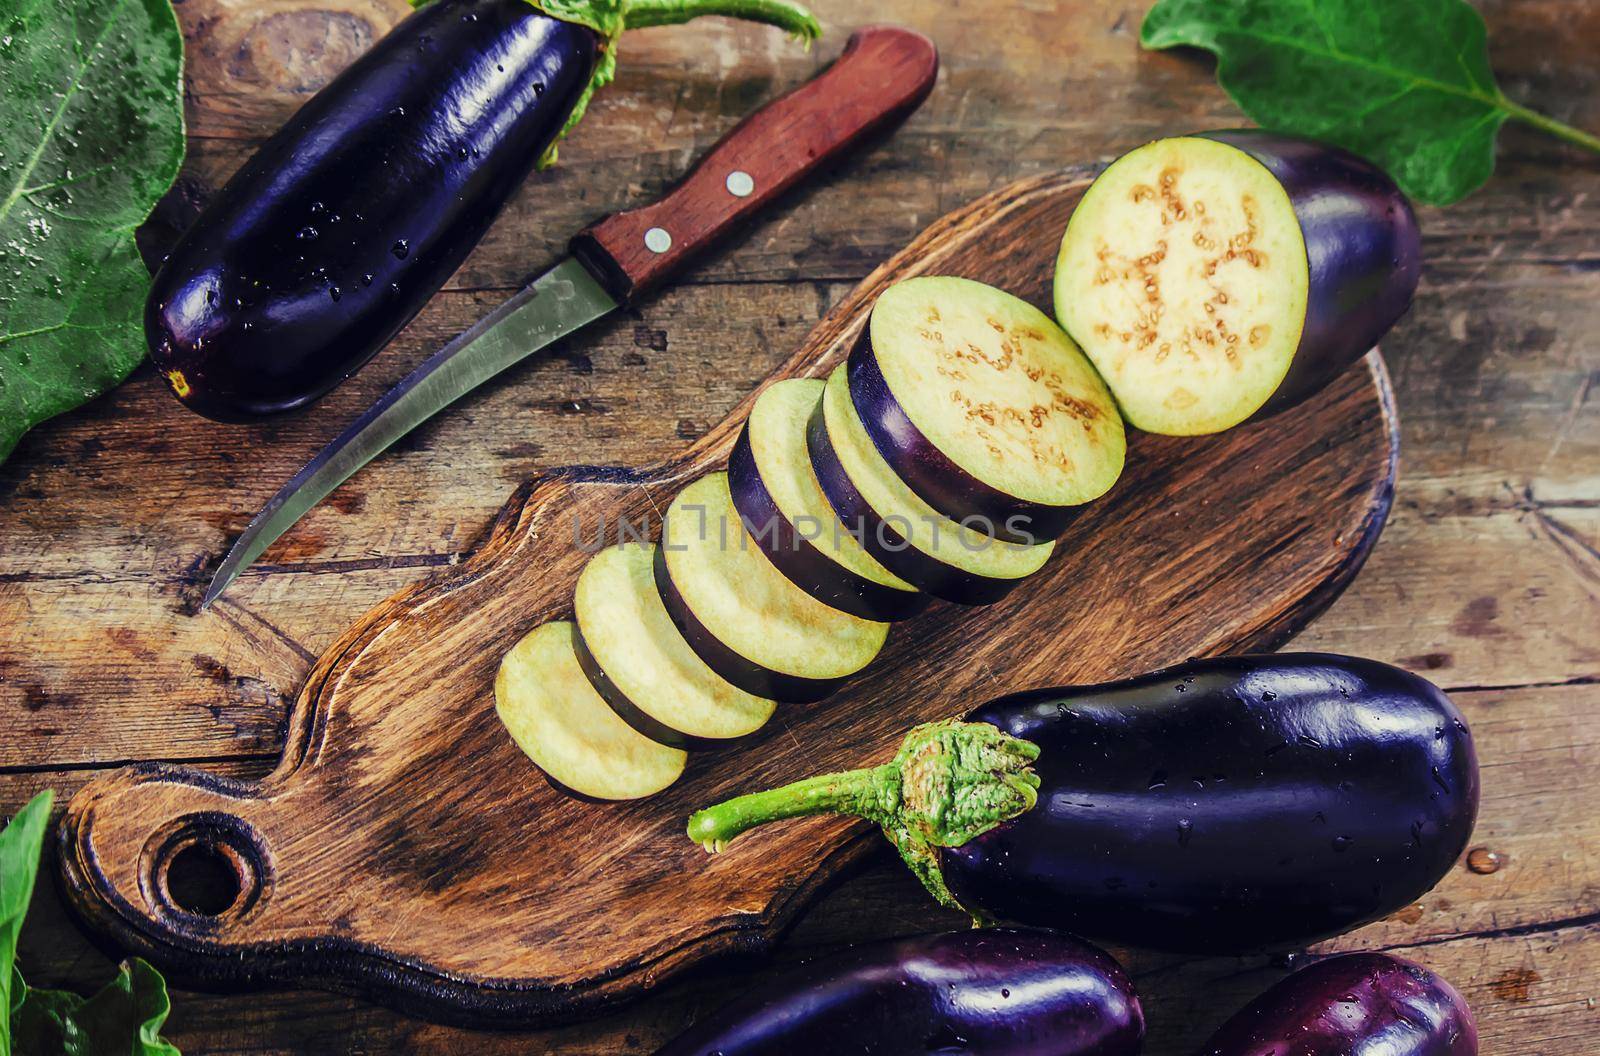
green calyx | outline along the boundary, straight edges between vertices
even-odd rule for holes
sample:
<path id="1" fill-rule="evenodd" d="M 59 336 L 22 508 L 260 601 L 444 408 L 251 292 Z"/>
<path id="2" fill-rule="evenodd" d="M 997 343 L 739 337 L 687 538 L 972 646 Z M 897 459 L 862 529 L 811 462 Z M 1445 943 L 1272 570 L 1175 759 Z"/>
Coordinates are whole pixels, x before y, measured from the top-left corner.
<path id="1" fill-rule="evenodd" d="M 820 24 L 806 8 L 786 0 L 527 0 L 535 9 L 550 17 L 582 25 L 594 31 L 600 38 L 599 57 L 593 74 L 562 129 L 539 163 L 542 169 L 557 161 L 557 145 L 583 117 L 594 93 L 614 80 L 616 74 L 618 42 L 624 30 L 686 23 L 702 16 L 715 15 L 763 23 L 782 29 L 808 46 L 822 34 Z M 410 0 L 414 7 L 421 7 L 433 0 Z"/>
<path id="2" fill-rule="evenodd" d="M 773 820 L 822 814 L 846 814 L 878 824 L 914 873 L 941 904 L 980 917 L 960 905 L 945 884 L 939 867 L 938 848 L 959 846 L 1034 807 L 1040 782 L 1031 765 L 1040 753 L 1035 744 L 1006 734 L 991 724 L 949 720 L 921 725 L 910 731 L 893 760 L 881 766 L 809 778 L 775 789 L 738 797 L 693 814 L 688 821 L 688 836 L 715 854 L 741 833 Z"/>

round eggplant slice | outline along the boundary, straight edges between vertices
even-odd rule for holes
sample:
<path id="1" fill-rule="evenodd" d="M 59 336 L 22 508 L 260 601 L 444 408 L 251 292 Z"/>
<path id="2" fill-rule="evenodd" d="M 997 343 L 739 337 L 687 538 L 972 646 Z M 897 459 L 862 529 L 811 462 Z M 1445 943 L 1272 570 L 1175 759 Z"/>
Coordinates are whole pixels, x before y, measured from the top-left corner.
<path id="1" fill-rule="evenodd" d="M 1155 141 L 1118 159 L 1095 181 L 1076 208 L 1063 240 L 1055 277 L 1056 316 L 1097 367 L 1130 423 L 1148 432 L 1175 435 L 1211 434 L 1292 405 L 1314 393 L 1368 351 L 1408 309 L 1421 272 L 1420 236 L 1411 206 L 1387 176 L 1368 162 L 1334 147 L 1256 130 L 1237 130 Z"/>
<path id="2" fill-rule="evenodd" d="M 1106 493 L 1122 473 L 1126 449 L 1122 418 L 1104 383 L 1071 339 L 1042 311 L 1002 290 L 963 278 L 923 276 L 891 286 L 877 299 L 868 326 L 850 356 L 848 373 L 854 406 L 879 452 L 910 489 L 944 516 L 1011 542 L 1036 543 L 1056 538 L 1079 506 Z"/>
<path id="3" fill-rule="evenodd" d="M 806 431 L 810 415 L 822 397 L 824 382 L 818 379 L 789 379 L 768 387 L 756 401 L 730 459 L 728 472 L 731 495 L 746 529 L 779 571 L 813 597 L 844 612 L 869 620 L 890 621 L 910 617 L 925 608 L 929 597 L 883 567 L 846 531 L 817 480 L 807 449 Z"/>
<path id="4" fill-rule="evenodd" d="M 852 403 L 846 367 L 842 365 L 829 377 L 822 401 L 813 412 L 808 428 L 808 447 L 817 478 L 840 519 L 872 556 L 898 575 L 935 597 L 965 605 L 988 604 L 1006 595 L 1019 581 L 1040 569 L 1053 551 L 1054 542 L 1025 545 L 1009 542 L 952 521 L 937 512 L 901 480 L 874 445 Z"/>
<path id="5" fill-rule="evenodd" d="M 759 730 L 772 716 L 775 702 L 741 691 L 713 672 L 690 647 L 668 615 L 654 582 L 654 545 L 629 543 L 605 549 L 592 557 L 578 579 L 575 596 L 577 658 L 596 690 L 625 722 L 652 740 L 677 748 L 700 749 L 717 747 Z"/>
<path id="6" fill-rule="evenodd" d="M 821 699 L 874 658 L 886 640 L 888 625 L 850 615 L 816 600 L 781 574 L 747 533 L 732 502 L 726 473 L 713 473 L 698 480 L 679 493 L 668 510 L 655 562 L 655 581 L 668 614 L 698 656 L 717 674 L 744 691 L 777 701 L 803 702 Z"/>
<path id="7" fill-rule="evenodd" d="M 646 738 L 618 717 L 591 685 L 578 662 L 574 646 L 574 624 L 563 621 L 541 625 L 522 639 L 503 657 L 495 682 L 496 711 L 514 741 L 558 789 L 581 798 L 606 801 L 642 798 L 659 792 L 677 780 L 686 765 L 687 753 Z"/>

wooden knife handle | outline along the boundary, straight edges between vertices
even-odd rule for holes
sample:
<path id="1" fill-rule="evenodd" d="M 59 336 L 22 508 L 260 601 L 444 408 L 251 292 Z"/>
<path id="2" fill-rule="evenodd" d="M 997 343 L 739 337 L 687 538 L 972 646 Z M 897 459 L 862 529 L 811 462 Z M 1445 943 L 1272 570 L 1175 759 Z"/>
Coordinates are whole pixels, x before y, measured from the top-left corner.
<path id="1" fill-rule="evenodd" d="M 938 55 L 934 44 L 922 34 L 892 26 L 872 26 L 854 32 L 840 57 L 819 76 L 755 112 L 720 140 L 681 183 L 664 198 L 648 206 L 613 214 L 586 228 L 573 239 L 571 249 L 621 302 L 635 299 L 663 282 L 700 252 L 803 179 L 824 168 L 865 137 L 910 115 L 930 93 L 937 77 Z"/>

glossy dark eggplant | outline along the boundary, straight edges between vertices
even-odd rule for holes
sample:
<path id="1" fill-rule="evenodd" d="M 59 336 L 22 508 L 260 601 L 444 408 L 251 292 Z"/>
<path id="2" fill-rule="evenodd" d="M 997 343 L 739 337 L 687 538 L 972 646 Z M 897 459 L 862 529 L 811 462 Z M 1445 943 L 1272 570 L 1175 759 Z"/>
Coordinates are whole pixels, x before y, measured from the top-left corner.
<path id="1" fill-rule="evenodd" d="M 656 1056 L 926 1056 L 931 1053 L 981 1053 L 985 1056 L 1135 1056 L 1145 1029 L 1139 1001 L 1125 972 L 1106 953 L 1066 935 L 1031 930 L 987 929 L 925 936 L 853 948 L 811 963 L 759 987 L 696 1024 L 658 1052 Z"/>
<path id="2" fill-rule="evenodd" d="M 1479 799 L 1474 743 L 1459 713 L 1443 692 L 1416 675 L 1374 661 L 1319 653 L 1199 660 L 1131 681 L 1083 689 L 1032 692 L 998 700 L 968 716 L 1038 745 L 1041 792 L 1037 808 L 941 855 L 944 877 L 956 899 L 998 917 L 1052 925 L 1146 947 L 1212 952 L 1307 942 L 1354 928 L 1407 905 L 1431 888 L 1455 862 L 1471 834 Z"/>
<path id="3" fill-rule="evenodd" d="M 1388 1056 L 1477 1056 L 1477 1032 L 1472 1013 L 1459 993 L 1446 981 L 1418 964 L 1382 953 L 1357 953 L 1327 959 L 1290 975 L 1233 1016 L 1203 1047 L 1199 1056 L 1349 1056 L 1360 1053 Z"/>
<path id="4" fill-rule="evenodd" d="M 241 421 L 281 413 L 313 401 L 356 371 L 408 323 L 462 262 L 559 133 L 594 72 L 598 37 L 586 27 L 542 15 L 525 0 L 438 0 L 409 16 L 298 111 L 221 190 L 170 254 L 156 277 L 145 310 L 150 355 L 176 395 L 190 408 L 218 420 Z"/>
<path id="5" fill-rule="evenodd" d="M 690 818 L 690 836 L 713 849 L 761 821 L 793 815 L 795 794 L 808 795 L 805 812 L 842 811 L 866 815 L 898 836 L 898 848 L 936 896 L 975 915 L 1052 927 L 1150 948 L 1211 953 L 1306 943 L 1356 927 L 1408 905 L 1432 887 L 1457 859 L 1470 836 L 1478 804 L 1478 768 L 1471 734 L 1450 700 L 1427 680 L 1379 662 L 1329 654 L 1280 654 L 1198 660 L 1139 678 L 1098 686 L 1039 690 L 997 699 L 960 721 L 918 727 L 891 764 L 734 799 Z"/>
<path id="6" fill-rule="evenodd" d="M 147 301 L 144 326 L 151 357 L 176 395 L 190 408 L 221 421 L 246 421 L 287 412 L 315 400 L 355 372 L 405 326 L 468 256 L 512 195 L 587 103 L 588 93 L 610 74 L 623 16 L 633 25 L 667 25 L 714 13 L 771 23 L 809 40 L 820 31 L 808 12 L 783 0 L 724 0 L 688 5 L 672 0 L 631 0 L 621 14 L 606 0 L 562 3 L 563 18 L 550 17 L 528 0 L 434 0 L 409 16 L 303 106 L 224 186 L 161 265 Z M 608 27 L 604 38 L 584 21 Z"/>

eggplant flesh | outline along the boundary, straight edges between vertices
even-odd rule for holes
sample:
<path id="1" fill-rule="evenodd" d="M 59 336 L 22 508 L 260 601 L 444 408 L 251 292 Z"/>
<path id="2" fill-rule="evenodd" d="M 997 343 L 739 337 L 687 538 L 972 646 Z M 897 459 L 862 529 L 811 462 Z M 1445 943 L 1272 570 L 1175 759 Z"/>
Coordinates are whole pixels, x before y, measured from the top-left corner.
<path id="1" fill-rule="evenodd" d="M 838 1056 L 926 1056 L 930 1053 L 982 1053 L 986 1056 L 1135 1056 L 1142 1042 L 1144 1023 L 1139 1001 L 1125 972 L 1105 953 L 1070 936 L 1032 930 L 986 929 L 925 936 L 851 948 L 830 958 L 820 959 L 759 987 L 697 1023 L 659 1051 L 656 1056 L 793 1056 L 804 1053 Z"/>
<path id="2" fill-rule="evenodd" d="M 1345 931 L 1399 909 L 1429 890 L 1459 857 L 1473 829 L 1479 790 L 1476 756 L 1470 731 L 1446 695 L 1422 678 L 1378 662 L 1328 654 L 1281 654 L 1200 660 L 1128 681 L 1093 687 L 1036 691 L 998 699 L 968 717 L 1039 746 L 1037 806 L 940 855 L 942 878 L 960 905 L 988 915 L 1153 948 L 1211 953 L 1304 943 Z"/>
<path id="3" fill-rule="evenodd" d="M 1211 433 L 1287 408 L 1310 396 L 1372 348 L 1409 307 L 1420 276 L 1420 237 L 1411 205 L 1382 170 L 1349 153 L 1323 144 L 1257 130 L 1232 130 L 1156 141 L 1119 158 L 1090 187 L 1069 221 L 1055 272 L 1056 316 L 1099 369 L 1131 424 L 1150 432 L 1180 435 Z"/>
<path id="4" fill-rule="evenodd" d="M 1383 953 L 1356 953 L 1323 960 L 1287 977 L 1232 1017 L 1204 1046 L 1200 1056 L 1343 1056 L 1369 1052 L 1386 1056 L 1477 1056 L 1477 1030 L 1471 1011 L 1459 993 L 1445 980 L 1418 964 Z"/>
<path id="5" fill-rule="evenodd" d="M 820 379 L 786 379 L 766 389 L 757 400 L 729 459 L 728 474 L 733 501 L 747 530 L 778 570 L 803 590 L 828 605 L 864 619 L 884 622 L 910 617 L 925 608 L 928 598 L 870 556 L 841 522 L 818 482 L 808 451 L 807 425 L 825 387 Z"/>
<path id="6" fill-rule="evenodd" d="M 627 724 L 654 741 L 678 748 L 715 748 L 755 732 L 773 716 L 774 702 L 741 691 L 716 674 L 695 654 L 669 617 L 654 582 L 654 545 L 627 543 L 605 549 L 590 558 L 579 578 L 573 599 L 577 629 L 574 638 L 579 663 L 597 692 Z"/>
<path id="7" fill-rule="evenodd" d="M 848 369 L 852 401 L 877 450 L 911 490 L 942 514 L 973 529 L 1017 543 L 1032 544 L 1055 539 L 1079 506 L 1106 493 L 1123 470 L 1126 443 L 1120 413 L 1095 369 L 1056 322 L 1030 304 L 992 286 L 958 277 L 917 277 L 893 285 L 876 300 L 868 326 L 851 353 Z"/>
<path id="8" fill-rule="evenodd" d="M 292 410 L 318 398 L 355 372 L 405 326 L 455 271 L 560 132 L 593 74 L 599 41 L 590 29 L 541 14 L 525 0 L 437 0 L 411 15 L 300 109 L 221 190 L 163 263 L 150 292 L 145 319 L 150 355 L 174 392 L 189 407 L 216 420 L 245 421 Z"/>
<path id="9" fill-rule="evenodd" d="M 502 660 L 494 685 L 496 712 L 514 741 L 558 790 L 581 799 L 600 801 L 635 799 L 655 794 L 674 783 L 685 769 L 687 753 L 649 739 L 624 722 L 596 692 L 578 662 L 574 643 L 575 625 L 562 621 L 540 625 L 516 644 Z"/>
<path id="10" fill-rule="evenodd" d="M 847 364 L 835 369 L 808 427 L 808 448 L 819 482 L 842 522 L 860 539 L 867 552 L 893 572 L 933 596 L 960 604 L 975 605 L 996 601 L 1044 565 L 1055 548 L 1053 540 L 1027 546 L 994 537 L 946 518 L 908 487 L 873 444 L 851 399 Z"/>
<path id="11" fill-rule="evenodd" d="M 888 624 L 855 617 L 818 601 L 779 572 L 748 534 L 733 504 L 726 473 L 712 473 L 683 488 L 668 508 L 655 561 L 656 581 L 666 610 L 689 644 L 714 672 L 745 692 L 777 701 L 804 702 L 827 696 L 845 678 L 865 667 L 878 654 L 887 638 Z"/>

